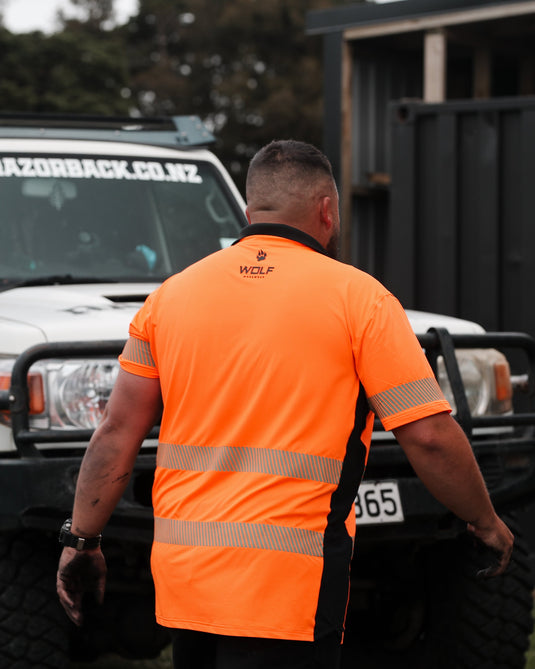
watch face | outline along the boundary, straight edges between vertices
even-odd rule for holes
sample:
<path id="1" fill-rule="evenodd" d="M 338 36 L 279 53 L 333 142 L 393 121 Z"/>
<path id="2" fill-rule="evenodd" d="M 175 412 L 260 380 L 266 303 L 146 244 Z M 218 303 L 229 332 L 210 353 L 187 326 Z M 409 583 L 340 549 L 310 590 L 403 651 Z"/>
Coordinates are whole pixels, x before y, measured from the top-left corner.
<path id="1" fill-rule="evenodd" d="M 70 544 L 69 539 L 70 539 L 68 531 L 67 531 L 63 528 L 61 529 L 59 540 L 61 544 L 69 546 Z"/>

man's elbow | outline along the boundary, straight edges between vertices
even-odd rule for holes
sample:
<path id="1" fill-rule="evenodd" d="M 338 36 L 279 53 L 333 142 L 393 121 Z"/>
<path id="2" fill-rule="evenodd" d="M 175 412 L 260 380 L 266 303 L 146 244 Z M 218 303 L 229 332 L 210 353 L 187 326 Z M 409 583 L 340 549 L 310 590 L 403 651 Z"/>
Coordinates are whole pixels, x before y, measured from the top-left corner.
<path id="1" fill-rule="evenodd" d="M 401 447 L 405 450 L 417 449 L 430 455 L 441 453 L 446 449 L 450 449 L 453 443 L 469 446 L 469 442 L 458 424 L 448 413 L 443 412 L 407 424 L 392 430 Z"/>

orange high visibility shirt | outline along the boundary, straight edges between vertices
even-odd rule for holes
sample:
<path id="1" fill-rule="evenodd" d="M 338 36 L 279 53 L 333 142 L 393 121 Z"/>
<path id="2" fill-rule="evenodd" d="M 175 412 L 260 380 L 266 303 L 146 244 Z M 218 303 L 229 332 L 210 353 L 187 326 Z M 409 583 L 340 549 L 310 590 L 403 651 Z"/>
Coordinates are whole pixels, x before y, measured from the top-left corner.
<path id="1" fill-rule="evenodd" d="M 288 226 L 256 224 L 246 228 L 239 243 L 208 257 L 169 279 L 149 297 L 130 325 L 130 337 L 119 360 L 127 372 L 160 379 L 164 405 L 153 493 L 155 524 L 152 564 L 159 624 L 229 635 L 310 640 L 336 630 L 342 633 L 349 588 L 349 570 L 354 540 L 354 499 L 364 470 L 373 424 L 372 406 L 387 430 L 450 408 L 443 397 L 400 304 L 382 285 L 365 273 L 327 257 L 314 239 Z"/>

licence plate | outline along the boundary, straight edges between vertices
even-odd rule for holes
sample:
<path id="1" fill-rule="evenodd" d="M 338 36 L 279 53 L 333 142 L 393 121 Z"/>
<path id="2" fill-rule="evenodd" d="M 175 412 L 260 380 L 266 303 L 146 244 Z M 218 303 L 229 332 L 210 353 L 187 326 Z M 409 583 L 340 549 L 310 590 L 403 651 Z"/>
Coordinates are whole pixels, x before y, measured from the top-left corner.
<path id="1" fill-rule="evenodd" d="M 400 523 L 404 521 L 404 516 L 399 492 L 398 483 L 395 481 L 384 481 L 378 482 L 366 481 L 361 483 L 355 502 L 356 520 L 358 525 L 368 525 L 386 523 Z"/>

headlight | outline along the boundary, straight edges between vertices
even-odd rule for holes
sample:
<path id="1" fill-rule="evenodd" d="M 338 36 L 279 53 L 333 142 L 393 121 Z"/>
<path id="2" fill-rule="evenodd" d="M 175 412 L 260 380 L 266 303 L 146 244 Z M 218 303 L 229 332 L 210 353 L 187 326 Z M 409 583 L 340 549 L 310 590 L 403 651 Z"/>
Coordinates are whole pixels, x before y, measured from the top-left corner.
<path id="1" fill-rule="evenodd" d="M 32 366 L 29 373 L 30 409 L 30 426 L 43 429 L 60 429 L 95 428 L 100 421 L 119 371 L 119 362 L 115 359 L 93 359 L 89 360 L 50 360 L 38 362 Z M 13 360 L 0 360 L 0 389 L 9 389 Z M 9 412 L 0 412 L 0 423 L 9 424 Z"/>
<path id="2" fill-rule="evenodd" d="M 51 428 L 95 428 L 99 423 L 117 376 L 119 368 L 118 362 L 114 360 L 97 360 L 85 361 L 69 360 L 47 365 L 47 386 L 50 411 Z"/>
<path id="3" fill-rule="evenodd" d="M 505 357 L 500 352 L 493 349 L 462 349 L 455 351 L 469 408 L 472 416 L 480 416 L 502 414 L 512 410 L 512 390 L 509 365 Z M 438 381 L 447 399 L 451 405 L 453 412 L 458 412 L 449 380 L 446 371 L 443 358 L 439 356 L 438 363 Z"/>

